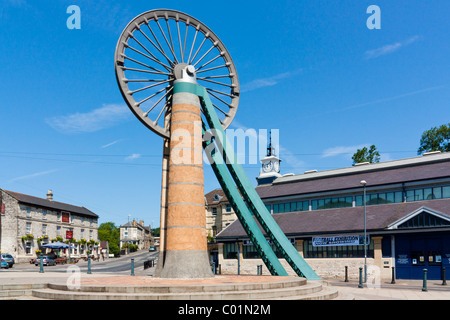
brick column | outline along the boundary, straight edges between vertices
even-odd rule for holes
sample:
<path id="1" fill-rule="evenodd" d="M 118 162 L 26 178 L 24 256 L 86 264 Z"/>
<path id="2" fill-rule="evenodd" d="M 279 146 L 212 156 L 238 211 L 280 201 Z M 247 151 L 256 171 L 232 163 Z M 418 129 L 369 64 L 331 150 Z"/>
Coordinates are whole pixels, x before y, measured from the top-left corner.
<path id="1" fill-rule="evenodd" d="M 209 262 L 207 247 L 206 222 L 204 192 L 204 184 L 202 154 L 202 144 L 201 113 L 199 100 L 196 95 L 189 93 L 174 93 L 171 117 L 171 127 L 170 150 L 168 180 L 165 259 L 161 277 L 166 278 L 200 278 L 213 277 L 212 271 Z"/>

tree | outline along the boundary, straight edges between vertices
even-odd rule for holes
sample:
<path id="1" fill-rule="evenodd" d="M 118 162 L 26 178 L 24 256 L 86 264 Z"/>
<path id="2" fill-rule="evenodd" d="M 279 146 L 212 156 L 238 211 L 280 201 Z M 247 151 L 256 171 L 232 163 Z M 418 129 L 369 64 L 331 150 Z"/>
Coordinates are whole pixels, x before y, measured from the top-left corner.
<path id="1" fill-rule="evenodd" d="M 428 130 L 424 131 L 421 137 L 420 144 L 418 151 L 419 155 L 426 152 L 434 151 L 438 151 L 445 152 L 450 151 L 450 122 L 449 124 L 445 124 L 438 127 L 434 127 Z"/>
<path id="2" fill-rule="evenodd" d="M 119 228 L 117 228 L 113 222 L 105 222 L 107 223 L 103 223 L 99 226 L 98 231 L 99 240 L 104 241 L 108 241 L 109 243 L 109 250 L 111 254 L 118 255 L 120 252 L 119 243 L 120 245 L 120 232 Z"/>
<path id="3" fill-rule="evenodd" d="M 378 151 L 376 149 L 375 145 L 372 145 L 368 151 L 367 147 L 363 147 L 362 149 L 358 149 L 354 155 L 352 156 L 353 164 L 354 165 L 357 163 L 369 162 L 370 163 L 378 163 L 380 160 L 380 155 Z"/>

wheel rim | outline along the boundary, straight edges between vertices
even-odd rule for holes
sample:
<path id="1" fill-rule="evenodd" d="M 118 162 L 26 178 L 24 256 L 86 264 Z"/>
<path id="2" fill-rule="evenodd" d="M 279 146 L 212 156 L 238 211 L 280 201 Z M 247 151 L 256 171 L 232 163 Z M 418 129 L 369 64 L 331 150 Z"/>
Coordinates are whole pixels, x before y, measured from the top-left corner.
<path id="1" fill-rule="evenodd" d="M 206 88 L 224 129 L 230 125 L 237 111 L 239 100 L 239 84 L 236 69 L 230 55 L 221 41 L 211 30 L 198 20 L 179 11 L 161 9 L 148 11 L 134 18 L 127 26 L 122 33 L 117 44 L 115 56 L 115 64 L 116 78 L 121 92 L 128 106 L 135 115 L 143 124 L 156 133 L 166 138 L 170 138 L 170 120 L 173 83 L 181 66 L 191 66 L 195 68 L 195 75 L 198 84 Z"/>

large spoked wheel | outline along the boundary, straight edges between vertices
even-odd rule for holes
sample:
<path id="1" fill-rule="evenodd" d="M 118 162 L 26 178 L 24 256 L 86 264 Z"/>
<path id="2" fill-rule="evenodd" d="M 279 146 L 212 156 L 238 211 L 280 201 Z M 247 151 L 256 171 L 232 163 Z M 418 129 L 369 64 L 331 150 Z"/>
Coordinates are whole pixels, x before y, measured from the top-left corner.
<path id="1" fill-rule="evenodd" d="M 166 138 L 170 137 L 169 121 L 171 112 L 173 82 L 179 78 L 180 70 L 187 67 L 191 76 L 195 77 L 198 84 L 205 87 L 218 114 L 224 129 L 230 125 L 236 113 L 239 100 L 239 83 L 235 67 L 227 50 L 220 40 L 212 31 L 199 21 L 181 12 L 163 9 L 149 11 L 138 16 L 129 23 L 120 36 L 116 49 L 115 58 L 115 65 L 116 77 L 122 94 L 129 107 L 141 122 L 154 132 Z"/>

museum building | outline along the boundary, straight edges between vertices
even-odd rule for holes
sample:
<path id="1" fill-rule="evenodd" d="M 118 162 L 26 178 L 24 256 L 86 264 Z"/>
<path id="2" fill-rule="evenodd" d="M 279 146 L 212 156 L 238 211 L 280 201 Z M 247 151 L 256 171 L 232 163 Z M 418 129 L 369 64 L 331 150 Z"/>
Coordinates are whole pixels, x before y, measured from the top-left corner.
<path id="1" fill-rule="evenodd" d="M 427 269 L 428 279 L 442 279 L 442 269 L 450 267 L 450 153 L 431 152 L 418 157 L 370 164 L 365 163 L 346 168 L 321 171 L 314 170 L 296 175 L 291 174 L 281 175 L 279 168 L 280 159 L 271 154 L 262 160 L 262 171 L 257 179 L 256 190 L 275 220 L 294 246 L 319 276 L 326 278 L 343 278 L 346 268 L 350 279 L 359 278 L 359 269 L 367 262 L 369 274 L 378 279 L 391 279 L 393 272 L 397 279 L 423 279 L 423 270 Z M 263 274 L 269 273 L 238 219 L 217 231 L 211 256 L 216 259 L 222 273 L 255 274 L 259 265 L 263 265 Z M 227 200 L 221 189 L 208 193 L 207 214 L 211 220 L 211 214 L 219 202 L 226 208 Z M 283 259 L 279 258 L 289 274 L 296 274 Z M 213 202 L 216 192 L 221 201 Z M 364 251 L 364 233 L 367 246 Z M 276 248 L 272 246 L 277 255 Z"/>

